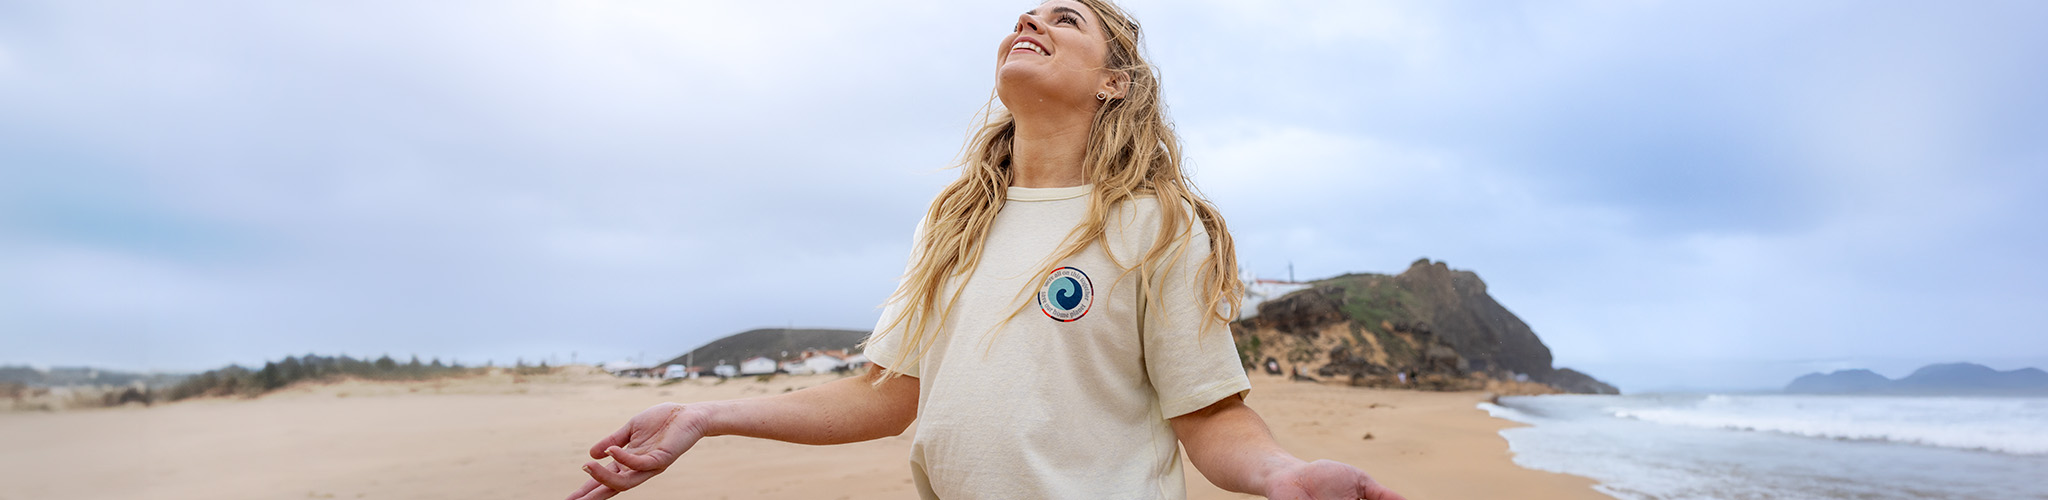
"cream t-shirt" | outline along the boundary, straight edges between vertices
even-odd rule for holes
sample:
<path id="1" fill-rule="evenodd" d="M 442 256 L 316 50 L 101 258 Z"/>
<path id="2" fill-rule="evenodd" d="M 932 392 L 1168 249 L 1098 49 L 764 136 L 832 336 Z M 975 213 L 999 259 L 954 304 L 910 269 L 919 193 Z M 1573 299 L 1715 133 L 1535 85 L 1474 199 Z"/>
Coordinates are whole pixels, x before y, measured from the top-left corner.
<path id="1" fill-rule="evenodd" d="M 1177 438 L 1167 419 L 1198 410 L 1232 394 L 1248 393 L 1250 387 L 1226 324 L 1206 314 L 1196 267 L 1210 254 L 1208 237 L 1198 222 L 1188 250 L 1149 279 L 1162 280 L 1157 304 L 1140 304 L 1138 270 L 1126 274 L 1159 235 L 1159 203 L 1149 196 L 1121 204 L 1109 212 L 1108 242 L 1115 259 L 1099 243 L 1043 272 L 1072 230 L 1088 216 L 1090 186 L 1064 188 L 1008 188 L 1007 200 L 990 228 L 981 258 L 924 359 L 902 359 L 900 333 L 879 336 L 865 352 L 873 362 L 919 378 L 921 391 L 911 461 L 914 480 L 923 498 L 1178 499 L 1186 496 Z M 890 303 L 876 329 L 885 328 L 904 304 Z M 1159 308 L 1141 322 L 1141 311 Z"/>

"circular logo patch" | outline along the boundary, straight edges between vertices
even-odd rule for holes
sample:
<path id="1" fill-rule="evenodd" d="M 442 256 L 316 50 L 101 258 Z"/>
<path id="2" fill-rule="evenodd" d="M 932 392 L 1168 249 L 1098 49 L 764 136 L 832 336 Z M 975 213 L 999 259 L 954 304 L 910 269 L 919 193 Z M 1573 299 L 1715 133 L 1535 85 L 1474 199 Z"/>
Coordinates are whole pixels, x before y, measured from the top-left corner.
<path id="1" fill-rule="evenodd" d="M 1086 274 L 1074 267 L 1062 267 L 1052 271 L 1047 277 L 1041 290 L 1036 296 L 1043 312 L 1050 318 L 1063 322 L 1071 322 L 1079 319 L 1086 314 L 1092 304 L 1093 294 L 1091 282 Z"/>

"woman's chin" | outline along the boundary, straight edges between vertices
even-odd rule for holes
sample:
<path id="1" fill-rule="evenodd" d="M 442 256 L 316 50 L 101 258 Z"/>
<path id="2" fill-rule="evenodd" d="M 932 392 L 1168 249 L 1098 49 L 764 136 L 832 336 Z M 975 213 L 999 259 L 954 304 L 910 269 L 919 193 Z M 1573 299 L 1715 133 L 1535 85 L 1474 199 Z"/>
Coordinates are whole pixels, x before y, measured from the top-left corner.
<path id="1" fill-rule="evenodd" d="M 998 69 L 998 76 L 999 84 L 1008 81 L 1032 81 L 1041 80 L 1047 75 L 1049 68 L 1045 67 L 1044 61 L 1021 60 L 1013 58 L 1002 63 Z"/>
<path id="2" fill-rule="evenodd" d="M 1082 91 L 1061 92 L 1043 69 L 1030 64 L 1011 63 L 1004 66 L 998 74 L 997 93 L 1008 104 L 1057 100 L 1056 95 L 1078 95 L 1087 93 Z"/>

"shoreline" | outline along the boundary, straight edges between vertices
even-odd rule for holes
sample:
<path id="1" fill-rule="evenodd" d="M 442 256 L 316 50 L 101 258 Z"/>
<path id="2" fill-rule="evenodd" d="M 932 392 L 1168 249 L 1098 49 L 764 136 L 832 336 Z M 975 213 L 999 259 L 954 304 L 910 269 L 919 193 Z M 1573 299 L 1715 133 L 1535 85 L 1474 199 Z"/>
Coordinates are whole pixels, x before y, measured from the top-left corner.
<path id="1" fill-rule="evenodd" d="M 491 375 L 417 382 L 344 381 L 296 386 L 254 399 L 205 399 L 166 404 L 61 412 L 0 412 L 0 484 L 0 500 L 47 498 L 308 498 L 417 499 L 493 497 L 553 498 L 571 491 L 586 478 L 579 470 L 587 446 L 637 412 L 662 401 L 692 402 L 779 393 L 835 380 L 833 375 L 778 377 L 768 382 L 692 380 L 665 386 L 570 368 L 561 373 L 517 378 Z M 1591 479 L 1522 468 L 1514 464 L 1499 430 L 1522 425 L 1490 416 L 1476 406 L 1484 394 L 1380 390 L 1298 383 L 1254 373 L 1250 405 L 1266 417 L 1281 445 L 1305 459 L 1334 459 L 1358 466 L 1403 495 L 1417 499 L 1606 499 Z M 905 435 L 846 445 L 809 446 L 742 438 L 711 438 L 699 443 L 670 470 L 625 498 L 899 498 L 914 496 L 907 463 L 913 428 Z M 1190 464 L 1184 464 L 1190 499 L 1255 498 L 1216 489 Z"/>
<path id="2" fill-rule="evenodd" d="M 1288 381 L 1285 377 L 1253 374 L 1253 390 L 1246 403 L 1267 419 L 1281 445 L 1304 460 L 1333 459 L 1359 467 L 1383 484 L 1411 499 L 1569 499 L 1614 500 L 1593 488 L 1599 483 L 1591 478 L 1530 469 L 1515 464 L 1502 430 L 1527 425 L 1494 417 L 1476 406 L 1490 395 L 1483 392 L 1437 392 L 1365 388 Z M 1202 480 L 1191 464 L 1186 464 L 1190 499 L 1238 499 L 1258 497 L 1222 491 Z"/>

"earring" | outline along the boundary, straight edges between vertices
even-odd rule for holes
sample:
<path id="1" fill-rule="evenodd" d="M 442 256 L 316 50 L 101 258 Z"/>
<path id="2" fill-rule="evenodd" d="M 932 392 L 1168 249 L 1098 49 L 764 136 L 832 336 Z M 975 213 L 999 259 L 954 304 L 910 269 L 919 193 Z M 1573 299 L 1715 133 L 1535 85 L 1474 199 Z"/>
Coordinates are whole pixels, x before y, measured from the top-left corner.
<path id="1" fill-rule="evenodd" d="M 1095 96 L 1098 101 L 1106 101 L 1108 99 L 1108 95 L 1104 92 L 1098 92 Z"/>

